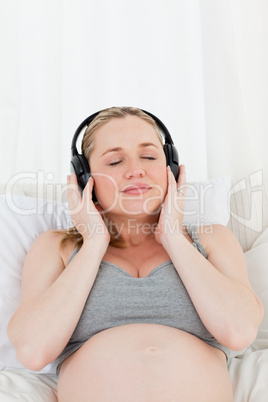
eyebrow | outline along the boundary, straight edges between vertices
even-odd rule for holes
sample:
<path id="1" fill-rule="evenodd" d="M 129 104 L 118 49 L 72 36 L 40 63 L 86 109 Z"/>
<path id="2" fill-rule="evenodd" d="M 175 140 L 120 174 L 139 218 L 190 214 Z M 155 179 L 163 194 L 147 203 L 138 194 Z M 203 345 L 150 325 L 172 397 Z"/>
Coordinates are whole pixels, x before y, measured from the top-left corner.
<path id="1" fill-rule="evenodd" d="M 115 148 L 111 148 L 105 151 L 101 156 L 103 156 L 108 153 L 111 152 L 116 152 L 121 151 L 124 149 L 121 147 L 113 147 Z M 153 146 L 158 149 L 158 148 L 154 143 L 148 142 L 143 143 L 139 144 L 139 145 L 140 148 L 144 148 L 149 146 Z"/>

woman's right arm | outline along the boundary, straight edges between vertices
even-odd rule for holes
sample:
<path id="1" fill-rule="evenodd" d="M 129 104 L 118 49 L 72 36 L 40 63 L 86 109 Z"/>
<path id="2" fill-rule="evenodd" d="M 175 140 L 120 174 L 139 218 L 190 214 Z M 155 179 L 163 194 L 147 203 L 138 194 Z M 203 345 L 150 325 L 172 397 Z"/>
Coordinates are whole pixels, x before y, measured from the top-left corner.
<path id="1" fill-rule="evenodd" d="M 84 237 L 84 243 L 79 251 L 69 264 L 65 267 L 60 249 L 61 234 L 49 231 L 42 234 L 36 239 L 27 255 L 23 269 L 21 302 L 17 310 L 12 317 L 8 326 L 8 335 L 15 348 L 18 360 L 26 367 L 34 371 L 38 371 L 56 359 L 68 342 L 76 326 L 98 271 L 100 263 L 108 245 L 109 240 L 107 235 L 99 236 L 92 234 Z"/>

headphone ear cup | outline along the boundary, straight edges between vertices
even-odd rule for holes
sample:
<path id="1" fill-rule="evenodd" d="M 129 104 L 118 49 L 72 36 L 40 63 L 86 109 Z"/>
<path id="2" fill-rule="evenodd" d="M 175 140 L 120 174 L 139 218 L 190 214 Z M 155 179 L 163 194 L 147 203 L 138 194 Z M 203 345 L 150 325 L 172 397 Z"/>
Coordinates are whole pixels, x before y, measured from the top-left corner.
<path id="1" fill-rule="evenodd" d="M 71 172 L 75 173 L 77 180 L 78 185 L 81 195 L 88 181 L 91 176 L 90 169 L 87 159 L 85 158 L 83 154 L 77 154 L 72 157 L 70 164 L 70 168 Z M 97 198 L 96 198 L 94 190 L 92 192 L 92 198 L 93 202 L 97 202 Z"/>
<path id="2" fill-rule="evenodd" d="M 169 165 L 174 176 L 176 181 L 177 182 L 179 175 L 179 157 L 178 152 L 175 146 L 171 144 L 164 144 L 164 146 L 163 147 L 166 158 L 166 162 L 167 166 Z"/>

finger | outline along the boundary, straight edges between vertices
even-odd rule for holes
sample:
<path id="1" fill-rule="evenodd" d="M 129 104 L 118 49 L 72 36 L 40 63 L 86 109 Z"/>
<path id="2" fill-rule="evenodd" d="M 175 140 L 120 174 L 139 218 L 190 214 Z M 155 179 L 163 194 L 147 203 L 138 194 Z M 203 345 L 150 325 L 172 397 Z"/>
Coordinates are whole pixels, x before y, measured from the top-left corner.
<path id="1" fill-rule="evenodd" d="M 76 173 L 71 173 L 71 174 L 67 176 L 67 183 L 69 188 L 73 188 L 74 190 L 78 190 L 78 187 L 77 178 L 75 174 Z"/>
<path id="2" fill-rule="evenodd" d="M 83 194 L 83 198 L 86 197 L 87 197 L 88 201 L 90 199 L 92 199 L 92 191 L 94 183 L 94 180 L 92 176 L 88 179 L 88 180 L 86 184 L 82 194 Z"/>
<path id="3" fill-rule="evenodd" d="M 94 205 L 92 202 L 92 193 L 94 184 L 94 180 L 92 176 L 91 176 L 88 181 L 83 191 L 83 194 L 82 198 L 84 202 L 89 207 L 86 207 L 90 210 L 92 209 L 90 208 Z"/>
<path id="4" fill-rule="evenodd" d="M 180 165 L 179 172 L 179 176 L 177 184 L 177 188 L 178 188 L 184 191 L 185 192 L 184 190 L 186 190 L 186 174 L 185 165 Z"/>

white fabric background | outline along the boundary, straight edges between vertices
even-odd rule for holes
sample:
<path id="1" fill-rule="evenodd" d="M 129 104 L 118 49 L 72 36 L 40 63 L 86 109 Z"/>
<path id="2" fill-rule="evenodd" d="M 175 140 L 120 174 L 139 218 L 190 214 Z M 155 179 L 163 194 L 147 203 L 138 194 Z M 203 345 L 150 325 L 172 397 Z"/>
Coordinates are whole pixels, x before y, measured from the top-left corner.
<path id="1" fill-rule="evenodd" d="M 0 36 L 1 40 L 0 95 L 0 182 L 7 182 L 13 178 L 34 178 L 38 175 L 46 181 L 65 181 L 69 171 L 70 145 L 73 133 L 82 120 L 95 111 L 114 105 L 131 105 L 143 108 L 157 115 L 167 126 L 179 151 L 181 163 L 185 164 L 189 180 L 204 180 L 223 175 L 229 175 L 233 181 L 260 171 L 266 176 L 268 171 L 268 137 L 267 133 L 268 121 L 268 2 L 264 0 L 58 0 L 0 0 Z"/>

